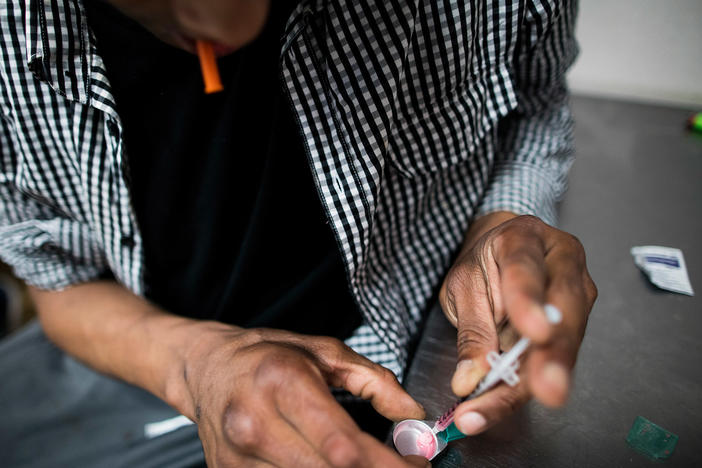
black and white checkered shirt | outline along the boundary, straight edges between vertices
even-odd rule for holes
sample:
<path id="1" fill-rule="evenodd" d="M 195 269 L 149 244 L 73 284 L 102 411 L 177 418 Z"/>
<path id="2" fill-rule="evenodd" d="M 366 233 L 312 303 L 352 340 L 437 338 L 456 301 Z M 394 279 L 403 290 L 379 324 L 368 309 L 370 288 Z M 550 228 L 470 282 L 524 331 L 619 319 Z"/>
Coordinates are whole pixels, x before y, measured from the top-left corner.
<path id="1" fill-rule="evenodd" d="M 429 298 L 435 293 L 473 217 L 497 210 L 534 214 L 551 223 L 555 221 L 554 205 L 564 192 L 567 172 L 572 160 L 572 130 L 564 74 L 577 52 L 573 34 L 576 6 L 572 0 L 393 0 L 375 1 L 311 0 L 301 2 L 289 19 L 282 41 L 281 60 L 285 84 L 299 121 L 314 178 L 345 261 L 350 285 L 366 322 L 347 343 L 401 375 L 407 355 L 407 345 L 416 334 Z M 1 37 L 0 218 L 0 255 L 27 283 L 50 290 L 95 279 L 108 268 L 131 291 L 143 295 L 143 249 L 126 177 L 122 127 L 94 39 L 88 27 L 81 0 L 4 0 L 0 12 Z"/>

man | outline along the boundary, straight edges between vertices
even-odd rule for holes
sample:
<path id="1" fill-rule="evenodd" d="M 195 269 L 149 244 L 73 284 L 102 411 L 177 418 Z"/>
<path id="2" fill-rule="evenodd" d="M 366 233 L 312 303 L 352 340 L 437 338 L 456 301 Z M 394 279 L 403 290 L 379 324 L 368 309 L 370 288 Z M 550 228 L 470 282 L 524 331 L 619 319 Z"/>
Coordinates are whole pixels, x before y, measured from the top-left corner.
<path id="1" fill-rule="evenodd" d="M 456 425 L 469 436 L 484 431 L 533 395 L 547 405 L 561 405 L 567 397 L 570 373 L 596 293 L 578 240 L 550 226 L 572 157 L 571 124 L 563 75 L 577 52 L 573 38 L 575 6 L 569 1 L 443 2 L 324 2 L 274 3 L 241 0 L 113 1 L 29 2 L 10 0 L 3 9 L 2 224 L 0 254 L 31 285 L 44 332 L 59 347 L 95 369 L 150 391 L 195 422 L 210 466 L 403 466 L 406 462 L 363 431 L 333 398 L 327 387 L 340 387 L 368 401 L 382 415 L 393 420 L 424 417 L 424 410 L 399 385 L 411 343 L 420 330 L 423 315 L 435 294 L 458 331 L 458 366 L 451 385 L 457 395 L 467 395 L 487 370 L 486 352 L 508 347 L 518 332 L 537 343 L 524 365 L 525 382 L 514 388 L 502 386 L 457 409 Z M 220 54 L 225 93 L 202 96 L 192 51 L 194 39 L 212 40 Z M 563 312 L 563 323 L 549 326 L 542 306 L 551 302 Z"/>

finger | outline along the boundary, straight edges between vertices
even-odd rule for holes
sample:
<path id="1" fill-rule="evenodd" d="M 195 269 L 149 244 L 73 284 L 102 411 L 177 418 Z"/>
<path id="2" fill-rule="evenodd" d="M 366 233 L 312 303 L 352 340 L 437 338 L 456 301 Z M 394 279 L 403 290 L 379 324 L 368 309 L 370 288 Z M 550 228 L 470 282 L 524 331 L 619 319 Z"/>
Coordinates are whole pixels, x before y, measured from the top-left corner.
<path id="1" fill-rule="evenodd" d="M 534 397 L 546 406 L 556 407 L 565 404 L 569 392 L 572 366 L 575 357 L 570 345 L 564 337 L 558 336 L 547 346 L 533 349 L 526 363 L 526 368 L 528 375 L 529 388 Z"/>
<path id="2" fill-rule="evenodd" d="M 238 466 L 243 466 L 255 468 L 279 468 L 278 466 L 274 465 L 262 460 L 254 458 L 248 458 L 237 463 L 227 464 L 221 464 L 222 468 Z"/>
<path id="3" fill-rule="evenodd" d="M 358 440 L 362 433 L 353 420 L 334 399 L 322 380 L 312 373 L 298 373 L 295 380 L 288 381 L 288 391 L 278 391 L 275 395 L 276 405 L 280 414 L 330 466 L 336 467 L 357 466 L 369 466 L 373 453 L 363 450 Z"/>
<path id="4" fill-rule="evenodd" d="M 396 422 L 405 419 L 423 419 L 426 415 L 424 408 L 410 396 L 400 384 L 396 376 L 388 369 L 376 364 L 369 367 L 366 363 L 351 365 L 344 367 L 337 367 L 334 373 L 334 378 L 329 382 L 334 386 L 339 386 L 354 395 L 370 402 L 374 409 L 383 416 Z"/>
<path id="5" fill-rule="evenodd" d="M 203 444 L 206 448 L 206 453 L 211 451 L 222 466 L 240 466 L 244 463 L 233 464 L 228 458 L 247 457 L 263 466 L 289 467 L 306 466 L 317 468 L 329 468 L 328 464 L 322 459 L 314 448 L 278 414 L 277 410 L 267 401 L 257 395 L 252 395 L 252 400 L 245 406 L 236 407 L 230 404 L 226 409 L 222 418 L 222 430 L 224 443 L 218 443 L 218 439 L 214 438 L 214 444 Z"/>
<path id="6" fill-rule="evenodd" d="M 530 399 L 526 384 L 520 382 L 514 388 L 507 385 L 499 385 L 479 397 L 463 403 L 457 407 L 454 421 L 458 429 L 466 435 L 475 435 L 483 432 L 515 411 Z"/>
<path id="7" fill-rule="evenodd" d="M 241 466 L 261 468 L 272 468 L 276 466 L 255 456 L 249 456 L 238 453 L 232 450 L 231 445 L 222 439 L 204 437 L 200 433 L 200 439 L 202 444 L 207 466 L 212 468 Z"/>
<path id="8" fill-rule="evenodd" d="M 372 467 L 383 468 L 387 467 L 400 468 L 405 468 L 417 466 L 423 467 L 427 466 L 431 466 L 426 459 L 419 457 L 402 457 L 393 450 L 383 444 L 368 434 L 361 433 L 359 440 L 361 447 L 373 454 Z"/>
<path id="9" fill-rule="evenodd" d="M 595 289 L 585 265 L 585 253 L 579 242 L 573 236 L 568 236 L 566 240 L 560 242 L 550 249 L 546 257 L 546 263 L 550 280 L 547 292 L 547 301 L 555 306 L 563 312 L 563 322 L 560 330 L 575 334 L 573 336 L 582 338 L 586 327 L 588 315 L 594 301 L 595 292 L 589 289 Z"/>
<path id="10" fill-rule="evenodd" d="M 424 408 L 411 397 L 400 384 L 395 375 L 388 369 L 360 355 L 338 340 L 327 338 L 316 338 L 298 343 L 317 358 L 319 365 L 329 385 L 342 388 L 354 395 L 370 402 L 377 412 L 385 417 L 394 421 L 405 419 L 423 419 L 425 415 Z"/>
<path id="11" fill-rule="evenodd" d="M 536 347 L 530 355 L 527 363 L 528 379 L 533 396 L 547 406 L 559 406 L 565 403 L 570 386 L 570 375 L 587 322 L 587 316 L 592 303 L 587 291 L 589 277 L 584 273 L 584 258 L 566 242 L 562 242 L 552 248 L 547 256 L 548 273 L 551 278 L 547 292 L 547 301 L 562 311 L 563 320 L 555 329 L 555 338 L 545 346 Z"/>
<path id="12" fill-rule="evenodd" d="M 329 468 L 330 464 L 322 458 L 315 448 L 303 437 L 299 434 L 295 428 L 281 418 L 280 423 L 273 426 L 267 434 L 263 446 L 263 450 L 259 456 L 264 461 L 276 467 L 285 468 L 309 467 L 312 468 Z"/>
<path id="13" fill-rule="evenodd" d="M 495 321 L 494 302 L 490 299 L 491 293 L 482 272 L 468 269 L 454 270 L 447 278 L 445 289 L 445 307 L 456 310 L 457 324 L 457 341 L 458 363 L 451 382 L 453 392 L 459 396 L 465 396 L 473 390 L 479 381 L 490 369 L 485 357 L 490 351 L 497 350 L 498 344 L 498 339 Z M 496 271 L 487 273 L 495 275 Z M 492 291 L 493 297 L 496 292 Z M 482 262 L 488 264 L 493 262 Z"/>
<path id="14" fill-rule="evenodd" d="M 543 308 L 548 275 L 545 260 L 545 246 L 538 231 L 521 229 L 517 230 L 507 230 L 495 241 L 494 250 L 494 256 L 500 272 L 500 289 L 509 320 L 522 336 L 526 336 L 536 343 L 545 343 L 552 335 L 552 328 L 548 322 Z"/>

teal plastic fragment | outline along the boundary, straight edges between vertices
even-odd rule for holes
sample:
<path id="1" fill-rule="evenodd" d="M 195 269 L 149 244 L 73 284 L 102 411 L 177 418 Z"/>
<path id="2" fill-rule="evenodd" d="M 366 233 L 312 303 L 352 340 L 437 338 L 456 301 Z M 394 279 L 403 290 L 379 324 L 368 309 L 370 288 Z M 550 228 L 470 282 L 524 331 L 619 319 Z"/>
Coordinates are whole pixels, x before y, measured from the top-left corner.
<path id="1" fill-rule="evenodd" d="M 447 443 L 456 440 L 461 439 L 467 436 L 460 431 L 459 431 L 453 422 L 443 431 L 437 433 L 437 437 L 439 437 Z"/>
<path id="2" fill-rule="evenodd" d="M 678 440 L 678 436 L 670 432 L 641 416 L 638 416 L 634 422 L 626 440 L 629 445 L 636 450 L 653 459 L 662 460 L 669 458 L 672 454 Z"/>

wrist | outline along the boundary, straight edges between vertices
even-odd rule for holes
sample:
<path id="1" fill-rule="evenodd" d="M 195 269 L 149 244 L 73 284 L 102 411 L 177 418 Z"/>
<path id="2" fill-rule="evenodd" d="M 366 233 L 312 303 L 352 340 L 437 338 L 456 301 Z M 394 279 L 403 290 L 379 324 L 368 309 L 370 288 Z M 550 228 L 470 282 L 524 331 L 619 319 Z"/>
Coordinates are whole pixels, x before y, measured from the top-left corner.
<path id="1" fill-rule="evenodd" d="M 165 379 L 163 399 L 182 414 L 196 422 L 198 418 L 197 403 L 198 398 L 197 394 L 201 383 L 201 370 L 206 364 L 214 349 L 224 342 L 230 342 L 238 336 L 242 329 L 223 323 L 212 321 L 187 320 L 174 335 L 174 342 L 176 346 L 173 353 L 177 358 L 173 360 Z"/>

